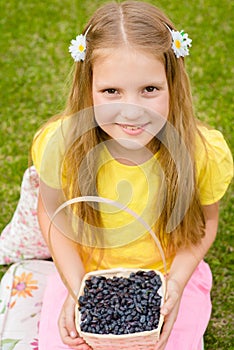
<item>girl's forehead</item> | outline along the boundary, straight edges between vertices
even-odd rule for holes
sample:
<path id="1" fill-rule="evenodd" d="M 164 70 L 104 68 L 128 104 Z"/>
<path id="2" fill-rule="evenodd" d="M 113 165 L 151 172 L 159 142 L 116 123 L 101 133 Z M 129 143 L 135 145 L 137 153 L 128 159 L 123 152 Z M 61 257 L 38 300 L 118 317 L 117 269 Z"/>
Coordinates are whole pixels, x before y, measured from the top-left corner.
<path id="1" fill-rule="evenodd" d="M 93 68 L 93 81 L 95 85 L 103 84 L 103 82 L 112 84 L 121 85 L 124 83 L 128 85 L 144 85 L 147 81 L 147 83 L 156 81 L 166 85 L 166 77 L 164 65 L 158 57 L 151 54 L 122 47 L 111 51 L 105 52 L 103 56 L 102 53 L 94 63 Z"/>
<path id="2" fill-rule="evenodd" d="M 94 67 L 96 62 L 98 64 L 102 63 L 103 64 L 108 63 L 110 64 L 115 62 L 132 61 L 136 61 L 136 60 L 140 62 L 140 60 L 145 61 L 151 62 L 158 61 L 162 63 L 164 63 L 162 56 L 162 54 L 154 54 L 146 50 L 139 48 L 135 47 L 131 47 L 124 45 L 122 45 L 117 47 L 111 48 L 106 48 L 94 50 L 93 55 L 93 65 Z"/>

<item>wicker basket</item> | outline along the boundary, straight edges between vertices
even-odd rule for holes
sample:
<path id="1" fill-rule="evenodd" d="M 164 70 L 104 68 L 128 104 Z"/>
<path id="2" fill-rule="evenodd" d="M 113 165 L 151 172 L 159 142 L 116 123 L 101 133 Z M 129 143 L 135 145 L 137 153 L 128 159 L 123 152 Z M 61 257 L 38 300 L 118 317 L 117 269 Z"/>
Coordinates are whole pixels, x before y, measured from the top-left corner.
<path id="1" fill-rule="evenodd" d="M 97 334 L 89 333 L 81 331 L 80 327 L 81 319 L 81 314 L 77 304 L 76 309 L 76 324 L 77 330 L 81 337 L 95 350 L 103 350 L 126 349 L 139 350 L 137 349 L 146 350 L 151 350 L 155 349 L 155 345 L 159 337 L 164 318 L 160 315 L 158 327 L 154 330 L 121 335 L 107 334 Z M 88 273 L 84 276 L 79 293 L 78 298 L 84 294 L 85 281 L 92 276 L 104 276 L 108 278 L 113 278 L 114 276 L 121 277 L 128 277 L 132 272 L 136 272 L 143 269 L 131 269 L 119 268 L 117 269 L 101 270 Z M 159 290 L 159 293 L 162 297 L 161 301 L 161 305 L 163 304 L 165 295 L 165 280 L 163 274 L 158 271 L 154 270 L 156 274 L 160 276 L 162 283 L 162 285 Z M 145 269 L 142 271 L 150 271 Z"/>
<path id="2" fill-rule="evenodd" d="M 78 297 L 74 292 L 70 286 L 66 278 L 63 274 L 56 260 L 51 239 L 51 230 L 52 224 L 56 216 L 65 208 L 75 203 L 82 202 L 93 202 L 106 203 L 116 207 L 128 213 L 137 219 L 146 229 L 150 233 L 158 248 L 161 255 L 164 266 L 165 276 L 167 273 L 166 260 L 161 244 L 149 225 L 137 214 L 129 208 L 115 201 L 106 198 L 94 196 L 85 196 L 81 197 L 77 197 L 67 201 L 58 207 L 50 220 L 50 223 L 48 231 L 48 238 L 50 250 L 58 270 L 69 292 L 73 297 L 76 302 L 76 324 L 77 330 L 81 337 L 95 350 L 118 350 L 122 349 L 137 350 L 154 350 L 157 342 L 159 338 L 164 319 L 162 315 L 160 315 L 159 321 L 157 329 L 150 331 L 146 331 L 121 335 L 107 334 L 98 334 L 83 332 L 80 328 L 81 315 L 79 311 L 78 300 L 79 296 L 83 295 L 85 281 L 92 276 L 104 276 L 112 279 L 114 276 L 121 277 L 129 277 L 131 272 L 136 272 L 140 270 L 149 271 L 145 269 L 128 269 L 122 268 L 96 271 L 88 273 L 83 278 Z M 160 295 L 162 296 L 161 305 L 162 306 L 164 302 L 166 293 L 166 285 L 164 276 L 161 272 L 154 270 L 160 277 L 162 282 L 160 289 Z"/>

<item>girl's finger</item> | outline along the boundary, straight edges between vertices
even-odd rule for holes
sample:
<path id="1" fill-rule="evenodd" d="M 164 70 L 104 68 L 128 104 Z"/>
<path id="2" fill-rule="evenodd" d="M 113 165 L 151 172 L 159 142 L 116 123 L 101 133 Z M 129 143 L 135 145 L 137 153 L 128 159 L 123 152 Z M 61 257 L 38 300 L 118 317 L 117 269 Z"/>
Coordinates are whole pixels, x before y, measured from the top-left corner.
<path id="1" fill-rule="evenodd" d="M 167 341 L 174 323 L 174 318 L 170 317 L 166 317 L 162 332 L 160 336 L 160 338 L 155 348 L 155 350 L 163 350 L 166 345 Z"/>
<path id="2" fill-rule="evenodd" d="M 80 350 L 92 350 L 91 346 L 90 348 L 85 342 L 84 344 L 71 347 L 73 348 L 71 349 Z"/>
<path id="3" fill-rule="evenodd" d="M 66 322 L 66 328 L 68 333 L 71 338 L 73 338 L 73 339 L 78 337 L 78 333 L 75 326 L 75 323 L 73 322 L 69 319 L 67 319 Z"/>
<path id="4" fill-rule="evenodd" d="M 88 346 L 82 338 L 80 338 L 76 330 L 75 330 L 73 334 L 73 331 L 69 331 L 67 325 L 67 320 L 64 312 L 63 311 L 59 319 L 60 336 L 61 336 L 63 343 L 67 345 L 73 349 L 78 350 L 92 350 L 91 347 Z"/>
<path id="5" fill-rule="evenodd" d="M 171 312 L 175 305 L 178 300 L 179 296 L 178 292 L 176 291 L 172 291 L 168 297 L 168 298 L 165 302 L 161 309 L 161 314 L 165 316 Z"/>
<path id="6" fill-rule="evenodd" d="M 59 318 L 58 323 L 60 335 L 63 340 L 67 337 L 69 336 L 67 328 L 66 329 L 65 316 L 63 312 L 62 312 Z"/>
<path id="7" fill-rule="evenodd" d="M 67 306 L 64 311 L 65 315 L 66 322 L 66 326 L 68 333 L 71 338 L 76 338 L 78 335 L 78 333 L 76 329 L 75 322 L 75 304 L 73 303 L 71 303 L 68 308 Z"/>

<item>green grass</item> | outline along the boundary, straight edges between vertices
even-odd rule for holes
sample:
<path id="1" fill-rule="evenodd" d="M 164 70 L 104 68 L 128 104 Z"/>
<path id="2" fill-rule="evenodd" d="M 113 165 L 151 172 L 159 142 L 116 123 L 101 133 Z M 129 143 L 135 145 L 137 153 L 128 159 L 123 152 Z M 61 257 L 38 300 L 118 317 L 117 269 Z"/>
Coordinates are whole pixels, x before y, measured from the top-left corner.
<path id="1" fill-rule="evenodd" d="M 21 180 L 23 173 L 27 167 L 30 143 L 37 128 L 47 119 L 61 110 L 65 102 L 66 90 L 64 82 L 72 65 L 72 61 L 68 53 L 68 46 L 71 39 L 80 32 L 88 17 L 104 1 L 46 0 L 10 0 L 1 2 L 0 7 L 1 14 L 0 21 L 1 70 L 0 75 L 1 126 L 0 131 L 0 166 L 1 170 L 0 191 L 0 232 L 11 218 L 18 200 Z M 233 152 L 234 146 L 233 117 L 234 113 L 233 92 L 233 38 L 234 34 L 233 23 L 233 2 L 226 0 L 186 0 L 176 1 L 160 0 L 151 2 L 163 8 L 179 29 L 184 29 L 194 41 L 190 57 L 186 60 L 193 91 L 196 113 L 199 118 L 222 131 Z M 234 199 L 232 185 L 221 204 L 219 231 L 217 239 L 206 258 L 212 268 L 214 279 L 214 285 L 212 293 L 213 305 L 212 318 L 205 336 L 206 350 L 234 349 L 232 308 L 233 304 L 233 245 Z M 6 268 L 2 266 L 1 270 L 2 274 Z"/>

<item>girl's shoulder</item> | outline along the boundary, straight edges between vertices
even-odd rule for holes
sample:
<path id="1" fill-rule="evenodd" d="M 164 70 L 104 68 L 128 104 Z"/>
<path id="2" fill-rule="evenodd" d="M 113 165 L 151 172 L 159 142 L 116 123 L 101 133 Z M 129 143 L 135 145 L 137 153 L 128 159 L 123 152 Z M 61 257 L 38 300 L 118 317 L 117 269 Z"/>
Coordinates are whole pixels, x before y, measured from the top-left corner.
<path id="1" fill-rule="evenodd" d="M 198 136 L 198 142 L 200 142 L 202 138 L 204 142 L 205 140 L 205 144 L 208 148 L 208 150 L 213 148 L 214 149 L 219 149 L 224 151 L 225 152 L 229 150 L 227 143 L 223 135 L 219 130 L 207 127 L 207 126 L 200 124 L 202 125 L 198 125 L 198 129 L 200 136 L 199 138 Z"/>
<path id="2" fill-rule="evenodd" d="M 58 118 L 60 119 L 53 120 L 48 123 L 35 134 L 32 145 L 31 152 L 31 157 L 34 165 L 37 171 L 41 178 L 44 182 L 52 187 L 56 188 L 60 188 L 60 184 L 58 179 L 61 169 L 61 165 L 63 160 L 63 156 L 65 151 L 64 132 L 66 128 L 66 121 L 64 124 L 64 118 Z"/>
<path id="3" fill-rule="evenodd" d="M 198 134 L 196 138 L 195 160 L 198 185 L 200 190 L 202 204 L 206 205 L 211 204 L 219 200 L 224 195 L 233 176 L 233 161 L 231 152 L 221 132 L 215 129 L 210 129 L 204 126 L 198 126 Z"/>
<path id="4" fill-rule="evenodd" d="M 58 128 L 60 128 L 62 122 L 62 118 L 58 118 L 50 121 L 44 124 L 35 134 L 33 140 L 33 144 L 39 140 L 41 144 L 42 143 L 47 142 L 52 136 Z"/>
<path id="5" fill-rule="evenodd" d="M 198 134 L 196 138 L 196 142 L 195 157 L 197 162 L 212 162 L 221 164 L 225 161 L 230 165 L 234 164 L 233 163 L 232 155 L 227 143 L 223 135 L 219 130 L 215 129 L 211 129 L 205 126 L 201 125 L 198 128 Z"/>

